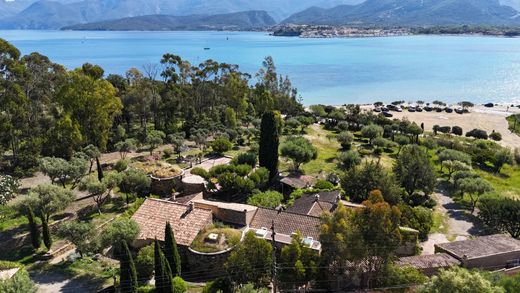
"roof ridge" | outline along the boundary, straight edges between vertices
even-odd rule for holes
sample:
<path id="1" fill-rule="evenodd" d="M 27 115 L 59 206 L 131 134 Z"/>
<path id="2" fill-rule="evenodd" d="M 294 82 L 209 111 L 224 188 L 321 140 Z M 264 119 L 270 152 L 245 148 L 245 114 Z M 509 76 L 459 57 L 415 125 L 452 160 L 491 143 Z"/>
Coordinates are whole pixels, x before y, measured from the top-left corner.
<path id="1" fill-rule="evenodd" d="M 316 216 L 309 215 L 297 213 L 298 212 L 293 212 L 285 210 L 283 210 L 279 212 L 282 212 L 294 215 L 307 217 L 315 219 L 320 219 L 320 217 Z M 262 207 L 258 207 L 257 212 L 261 209 L 272 211 L 274 211 L 278 213 L 279 211 L 275 210 L 277 209 L 273 209 Z M 256 212 L 255 215 L 256 217 Z"/>

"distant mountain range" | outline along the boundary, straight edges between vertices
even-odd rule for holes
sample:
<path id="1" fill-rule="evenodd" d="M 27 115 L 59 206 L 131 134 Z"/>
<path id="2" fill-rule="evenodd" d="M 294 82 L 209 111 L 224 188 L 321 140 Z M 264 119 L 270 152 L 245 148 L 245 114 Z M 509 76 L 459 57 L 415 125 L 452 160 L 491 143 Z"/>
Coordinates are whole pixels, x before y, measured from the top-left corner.
<path id="1" fill-rule="evenodd" d="M 518 11 L 509 6 L 502 6 L 498 0 L 368 0 L 358 5 L 342 5 L 328 9 L 313 7 L 293 15 L 286 19 L 281 23 L 324 25 L 392 25 L 411 26 L 434 25 L 459 25 L 463 24 L 474 25 L 520 25 L 520 16 Z"/>
<path id="2" fill-rule="evenodd" d="M 223 14 L 254 10 L 263 10 L 268 12 L 275 20 L 280 21 L 293 14 L 312 6 L 328 8 L 344 4 L 358 4 L 364 0 L 224 0 L 56 0 L 52 1 L 44 0 L 40 1 L 30 0 L 0 0 L 0 28 L 9 29 L 55 29 L 70 25 L 148 15 L 172 15 L 181 16 L 207 14 Z"/>
<path id="3" fill-rule="evenodd" d="M 234 13 L 213 15 L 171 16 L 167 15 L 151 15 L 126 18 L 68 26 L 63 28 L 66 30 L 140 30 L 161 31 L 182 30 L 252 30 L 261 29 L 275 25 L 276 21 L 265 11 L 247 11 Z"/>
<path id="4" fill-rule="evenodd" d="M 150 30 L 215 29 L 255 29 L 269 26 L 273 19 L 282 24 L 302 24 L 402 26 L 454 25 L 465 24 L 486 25 L 520 25 L 520 0 L 331 0 L 108 0 L 0 0 L 0 29 L 57 29 L 65 27 L 71 29 Z"/>

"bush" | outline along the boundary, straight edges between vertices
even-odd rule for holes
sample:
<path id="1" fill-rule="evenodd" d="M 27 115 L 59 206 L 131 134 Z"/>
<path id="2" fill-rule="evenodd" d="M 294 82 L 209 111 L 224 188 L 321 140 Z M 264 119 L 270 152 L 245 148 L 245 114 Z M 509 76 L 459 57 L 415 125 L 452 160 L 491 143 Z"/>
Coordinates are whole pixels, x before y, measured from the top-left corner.
<path id="1" fill-rule="evenodd" d="M 245 165 L 240 165 L 236 166 L 236 167 L 235 171 L 238 175 L 243 177 L 248 175 L 252 170 L 252 167 L 249 165 L 247 165 L 243 164 Z"/>
<path id="2" fill-rule="evenodd" d="M 246 153 L 241 153 L 236 156 L 232 161 L 231 163 L 235 165 L 243 165 L 245 164 L 250 166 L 254 168 L 256 166 L 257 160 L 257 156 L 255 153 L 251 152 L 244 152 Z"/>
<path id="3" fill-rule="evenodd" d="M 173 292 L 176 293 L 183 293 L 187 291 L 188 289 L 188 285 L 181 277 L 177 276 L 172 279 L 174 289 Z"/>
<path id="4" fill-rule="evenodd" d="M 437 147 L 437 143 L 435 139 L 431 137 L 427 137 L 424 141 L 423 144 L 425 147 L 431 150 L 431 149 L 435 149 Z"/>
<path id="5" fill-rule="evenodd" d="M 138 280 L 139 280 L 143 283 L 148 280 L 150 280 L 153 275 L 154 269 L 154 248 L 153 243 L 140 249 L 137 255 L 136 260 L 136 267 L 138 276 Z"/>
<path id="6" fill-rule="evenodd" d="M 225 152 L 230 150 L 232 148 L 232 144 L 228 139 L 223 137 L 220 137 L 216 139 L 210 144 L 214 152 L 217 153 L 221 154 Z"/>
<path id="7" fill-rule="evenodd" d="M 0 279 L 0 292 L 11 293 L 33 293 L 37 291 L 35 285 L 30 278 L 28 272 L 22 268 L 15 274 L 12 278 L 5 280 Z"/>
<path id="8" fill-rule="evenodd" d="M 210 174 L 204 169 L 199 167 L 194 167 L 190 172 L 191 174 L 196 175 L 197 175 L 206 179 L 208 179 L 210 178 Z"/>
<path id="9" fill-rule="evenodd" d="M 516 163 L 516 164 L 520 164 L 520 150 L 519 148 L 515 148 L 514 153 L 514 159 Z"/>
<path id="10" fill-rule="evenodd" d="M 324 189 L 329 190 L 334 188 L 335 186 L 330 182 L 326 180 L 318 180 L 314 186 L 315 189 Z"/>
<path id="11" fill-rule="evenodd" d="M 123 159 L 118 161 L 117 161 L 115 165 L 114 164 L 114 169 L 118 172 L 122 172 L 126 170 L 128 167 L 129 161 L 127 160 Z"/>
<path id="12" fill-rule="evenodd" d="M 344 132 L 339 133 L 336 138 L 339 142 L 344 150 L 348 150 L 351 149 L 351 146 L 354 140 L 354 136 L 350 132 L 346 131 L 342 131 Z"/>
<path id="13" fill-rule="evenodd" d="M 360 164 L 361 163 L 361 159 L 360 154 L 354 151 L 348 151 L 342 153 L 338 155 L 339 164 L 342 169 L 348 170 Z"/>
<path id="14" fill-rule="evenodd" d="M 248 198 L 247 203 L 258 207 L 273 208 L 275 208 L 279 206 L 284 198 L 282 194 L 276 191 L 268 191 L 261 193 L 257 193 Z"/>
<path id="15" fill-rule="evenodd" d="M 497 132 L 492 132 L 489 136 L 489 138 L 495 141 L 500 141 L 502 140 L 502 136 L 501 133 Z"/>
<path id="16" fill-rule="evenodd" d="M 450 133 L 451 129 L 451 127 L 449 126 L 441 126 L 443 127 L 438 127 L 437 130 L 439 132 L 446 134 Z"/>
<path id="17" fill-rule="evenodd" d="M 488 139 L 488 135 L 486 131 L 479 129 L 472 129 L 472 130 L 466 133 L 466 137 L 473 137 L 477 139 Z"/>
<path id="18" fill-rule="evenodd" d="M 173 150 L 168 148 L 167 148 L 163 150 L 163 157 L 166 158 L 170 158 L 173 154 Z"/>
<path id="19" fill-rule="evenodd" d="M 213 281 L 206 283 L 202 291 L 202 293 L 209 293 L 228 292 L 233 292 L 233 286 L 231 282 L 228 278 L 218 278 Z"/>
<path id="20" fill-rule="evenodd" d="M 457 126 L 453 126 L 451 132 L 451 133 L 455 135 L 462 136 L 463 132 L 463 129 L 461 127 Z"/>

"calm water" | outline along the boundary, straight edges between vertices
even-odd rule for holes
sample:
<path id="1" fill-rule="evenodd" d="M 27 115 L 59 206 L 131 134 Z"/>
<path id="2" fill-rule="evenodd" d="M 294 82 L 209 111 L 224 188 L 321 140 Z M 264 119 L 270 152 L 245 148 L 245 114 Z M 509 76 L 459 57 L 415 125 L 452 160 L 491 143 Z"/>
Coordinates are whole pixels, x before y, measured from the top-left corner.
<path id="1" fill-rule="evenodd" d="M 139 68 L 148 63 L 158 63 L 163 53 L 169 52 L 180 55 L 195 65 L 209 58 L 222 62 L 237 64 L 245 71 L 255 74 L 265 56 L 272 55 L 280 73 L 288 74 L 302 96 L 305 104 L 322 103 L 340 104 L 372 102 L 376 100 L 390 101 L 400 99 L 408 101 L 441 99 L 447 102 L 470 100 L 480 103 L 489 101 L 520 103 L 520 39 L 480 37 L 426 36 L 354 39 L 308 39 L 273 37 L 263 33 L 237 32 L 72 32 L 50 31 L 0 31 L 0 37 L 11 41 L 25 54 L 36 50 L 71 69 L 89 61 L 100 65 L 109 73 L 124 73 L 128 68 L 135 67 Z M 203 50 L 208 46 L 212 50 Z"/>

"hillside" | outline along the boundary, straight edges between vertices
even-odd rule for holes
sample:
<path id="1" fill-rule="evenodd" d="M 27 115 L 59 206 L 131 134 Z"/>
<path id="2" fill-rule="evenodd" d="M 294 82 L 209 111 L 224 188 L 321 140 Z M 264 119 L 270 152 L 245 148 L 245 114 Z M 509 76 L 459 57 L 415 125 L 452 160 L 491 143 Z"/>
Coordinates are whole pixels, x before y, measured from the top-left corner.
<path id="1" fill-rule="evenodd" d="M 282 23 L 301 24 L 354 25 L 452 25 L 465 24 L 510 25 L 520 24 L 520 19 L 516 10 L 508 6 L 503 6 L 496 0 L 369 0 L 357 5 L 342 5 L 329 9 L 313 7 L 285 19 Z"/>
<path id="2" fill-rule="evenodd" d="M 264 0 L 260 1 L 240 0 L 110 0 L 45 0 L 41 1 L 29 0 L 0 0 L 0 28 L 19 29 L 38 29 L 47 28 L 54 29 L 69 25 L 149 15 L 177 15 L 182 16 L 208 14 L 223 14 L 254 10 L 263 10 L 268 12 L 275 20 L 280 21 L 294 13 L 301 11 L 314 5 L 325 8 L 329 8 L 344 4 L 357 4 L 364 0 Z"/>
<path id="3" fill-rule="evenodd" d="M 177 30 L 239 30 L 262 29 L 276 24 L 273 18 L 265 11 L 248 11 L 226 14 L 210 15 L 173 16 L 167 15 L 153 15 L 125 18 L 114 20 L 82 24 L 65 27 L 62 29 L 69 30 L 147 30 L 154 31 Z"/>

